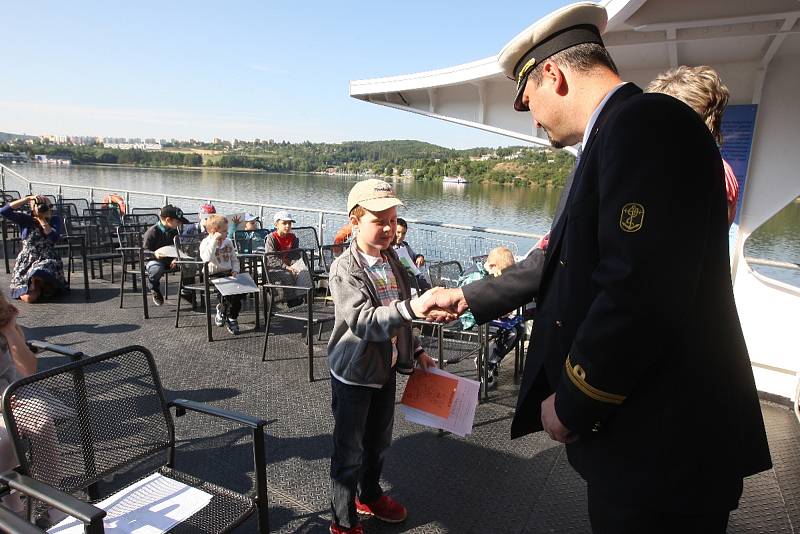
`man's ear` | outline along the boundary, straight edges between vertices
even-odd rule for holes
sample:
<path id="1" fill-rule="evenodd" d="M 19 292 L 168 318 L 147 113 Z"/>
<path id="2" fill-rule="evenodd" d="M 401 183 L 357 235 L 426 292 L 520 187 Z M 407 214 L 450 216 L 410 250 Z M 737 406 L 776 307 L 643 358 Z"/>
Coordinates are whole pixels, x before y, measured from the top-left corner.
<path id="1" fill-rule="evenodd" d="M 354 215 L 350 215 L 349 218 L 350 224 L 355 227 L 357 227 L 359 222 L 358 218 Z"/>

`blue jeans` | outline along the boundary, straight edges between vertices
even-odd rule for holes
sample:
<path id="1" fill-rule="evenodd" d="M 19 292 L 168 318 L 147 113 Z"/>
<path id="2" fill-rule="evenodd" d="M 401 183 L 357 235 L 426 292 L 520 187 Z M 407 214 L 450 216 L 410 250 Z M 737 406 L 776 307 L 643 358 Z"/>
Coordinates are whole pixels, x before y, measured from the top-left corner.
<path id="1" fill-rule="evenodd" d="M 333 434 L 334 448 L 331 460 L 331 509 L 334 522 L 345 528 L 351 528 L 359 522 L 354 502 L 357 495 L 362 502 L 371 503 L 384 495 L 379 483 L 385 454 L 391 443 L 393 425 L 396 382 L 395 374 L 391 373 L 390 381 L 380 389 L 346 384 L 331 376 L 332 398 L 332 410 L 335 424 Z"/>
<path id="2" fill-rule="evenodd" d="M 149 284 L 149 288 L 151 291 L 160 292 L 160 281 L 166 271 L 168 271 L 169 267 L 160 261 L 153 260 L 146 263 L 146 274 Z"/>

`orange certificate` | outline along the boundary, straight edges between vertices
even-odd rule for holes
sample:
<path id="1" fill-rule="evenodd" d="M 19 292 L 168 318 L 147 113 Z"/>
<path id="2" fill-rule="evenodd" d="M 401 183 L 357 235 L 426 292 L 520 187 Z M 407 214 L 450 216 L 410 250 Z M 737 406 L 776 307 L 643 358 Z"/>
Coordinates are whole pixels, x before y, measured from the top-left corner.
<path id="1" fill-rule="evenodd" d="M 415 371 L 408 380 L 406 387 L 401 400 L 402 404 L 431 414 L 445 419 L 449 417 L 458 384 L 458 379 L 422 371 Z"/>

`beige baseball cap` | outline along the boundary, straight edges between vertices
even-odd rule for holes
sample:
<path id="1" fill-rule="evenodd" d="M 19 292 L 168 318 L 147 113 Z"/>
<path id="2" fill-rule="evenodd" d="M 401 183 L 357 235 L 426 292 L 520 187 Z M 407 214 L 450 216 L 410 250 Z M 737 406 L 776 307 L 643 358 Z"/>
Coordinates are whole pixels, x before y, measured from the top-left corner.
<path id="1" fill-rule="evenodd" d="M 368 210 L 374 212 L 379 212 L 390 208 L 394 206 L 405 206 L 397 197 L 391 184 L 379 179 L 368 179 L 356 183 L 351 189 L 348 196 L 347 205 L 347 210 L 349 214 L 355 206 L 359 205 Z"/>

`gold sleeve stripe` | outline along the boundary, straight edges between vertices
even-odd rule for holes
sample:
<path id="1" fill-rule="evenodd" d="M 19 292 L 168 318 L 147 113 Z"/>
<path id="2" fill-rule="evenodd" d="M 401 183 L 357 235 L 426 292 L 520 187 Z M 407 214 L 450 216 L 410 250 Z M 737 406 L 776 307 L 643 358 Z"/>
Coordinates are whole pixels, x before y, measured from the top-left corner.
<path id="1" fill-rule="evenodd" d="M 569 354 L 565 363 L 566 373 L 575 386 L 583 393 L 596 401 L 614 404 L 621 404 L 626 398 L 625 396 L 604 392 L 593 387 L 586 380 L 586 374 L 584 369 L 579 365 L 572 366 Z"/>

